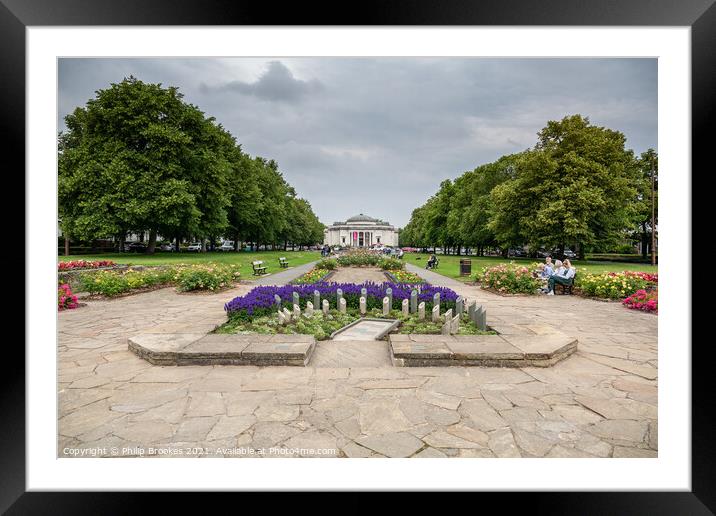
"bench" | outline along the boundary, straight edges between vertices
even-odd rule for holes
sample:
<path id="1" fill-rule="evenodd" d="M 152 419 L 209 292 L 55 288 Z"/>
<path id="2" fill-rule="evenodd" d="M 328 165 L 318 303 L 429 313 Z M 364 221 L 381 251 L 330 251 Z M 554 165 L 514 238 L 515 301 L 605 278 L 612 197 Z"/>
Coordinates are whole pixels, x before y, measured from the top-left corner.
<path id="1" fill-rule="evenodd" d="M 555 282 L 555 294 L 557 294 L 558 286 L 560 291 L 561 289 L 561 294 L 564 295 L 568 294 L 571 295 L 573 294 L 572 290 L 576 279 L 576 273 L 570 280 L 569 284 L 562 284 Z"/>
<path id="2" fill-rule="evenodd" d="M 437 269 L 439 264 L 439 260 L 436 256 L 436 258 L 433 265 L 431 266 L 430 267 L 430 262 L 428 259 L 428 262 L 426 264 L 426 269 Z"/>
<path id="3" fill-rule="evenodd" d="M 253 273 L 255 275 L 261 275 L 266 273 L 267 267 L 263 265 L 264 261 L 254 261 L 253 263 L 252 261 Z"/>
<path id="4" fill-rule="evenodd" d="M 288 262 L 285 257 L 279 257 L 279 263 L 281 268 L 288 268 L 289 265 Z"/>

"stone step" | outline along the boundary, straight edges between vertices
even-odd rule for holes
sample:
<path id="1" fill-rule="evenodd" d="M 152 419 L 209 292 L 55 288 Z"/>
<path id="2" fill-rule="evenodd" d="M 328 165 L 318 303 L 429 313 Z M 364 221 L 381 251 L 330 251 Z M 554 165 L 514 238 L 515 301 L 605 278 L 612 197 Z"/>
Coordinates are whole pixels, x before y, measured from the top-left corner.
<path id="1" fill-rule="evenodd" d="M 389 349 L 394 366 L 420 367 L 425 366 L 475 366 L 498 367 L 549 367 L 575 352 L 577 348 L 577 339 L 560 333 L 554 333 L 546 335 L 404 335 L 397 334 L 389 335 Z"/>
<path id="2" fill-rule="evenodd" d="M 297 334 L 293 335 L 285 334 L 270 335 L 212 334 L 189 333 L 183 334 L 156 333 L 145 333 L 128 338 L 128 348 L 135 354 L 153 364 L 160 365 L 253 365 L 264 366 L 269 365 L 306 366 L 315 348 L 315 338 L 311 335 Z"/>

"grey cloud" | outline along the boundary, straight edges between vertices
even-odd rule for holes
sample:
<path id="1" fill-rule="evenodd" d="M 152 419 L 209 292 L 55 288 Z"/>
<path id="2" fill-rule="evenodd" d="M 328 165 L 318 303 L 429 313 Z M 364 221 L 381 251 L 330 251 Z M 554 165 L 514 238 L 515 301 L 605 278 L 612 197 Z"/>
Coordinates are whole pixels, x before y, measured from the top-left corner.
<path id="1" fill-rule="evenodd" d="M 62 117 L 94 96 L 94 90 L 105 88 L 131 74 L 144 81 L 179 87 L 186 99 L 222 123 L 249 154 L 276 159 L 285 177 L 309 202 L 325 224 L 362 212 L 403 227 L 414 208 L 434 193 L 443 179 L 454 179 L 469 169 L 535 145 L 536 133 L 549 121 L 576 113 L 591 117 L 591 122 L 624 132 L 628 146 L 638 153 L 657 145 L 657 63 L 656 59 L 341 58 L 273 58 L 60 59 L 58 127 L 63 128 Z"/>
<path id="2" fill-rule="evenodd" d="M 323 88 L 322 83 L 316 79 L 305 81 L 296 78 L 288 67 L 279 61 L 272 61 L 267 64 L 267 70 L 254 82 L 232 81 L 214 88 L 219 90 L 236 92 L 247 95 L 252 95 L 265 100 L 272 101 L 295 102 L 299 101 L 307 95 L 321 92 Z M 210 86 L 202 85 L 204 91 L 212 91 Z"/>

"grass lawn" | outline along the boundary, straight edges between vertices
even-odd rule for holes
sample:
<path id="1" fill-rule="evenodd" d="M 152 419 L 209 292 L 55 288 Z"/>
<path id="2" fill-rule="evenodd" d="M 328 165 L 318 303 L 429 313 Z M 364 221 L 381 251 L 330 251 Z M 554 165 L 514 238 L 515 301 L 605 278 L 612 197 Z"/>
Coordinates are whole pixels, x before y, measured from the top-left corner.
<path id="1" fill-rule="evenodd" d="M 458 280 L 467 281 L 471 279 L 465 276 L 461 277 L 459 273 L 459 265 L 460 259 L 469 258 L 472 263 L 472 275 L 481 272 L 482 268 L 512 261 L 527 265 L 544 259 L 488 257 L 437 255 L 440 263 L 435 272 Z M 572 260 L 572 265 L 577 268 L 578 272 L 585 269 L 590 273 L 617 272 L 628 270 L 656 273 L 659 267 L 640 263 L 584 261 Z M 403 259 L 407 262 L 423 268 L 429 258 L 430 254 L 414 253 L 405 253 Z"/>
<path id="2" fill-rule="evenodd" d="M 320 259 L 320 251 L 283 251 L 243 252 L 216 252 L 195 253 L 185 252 L 158 252 L 153 255 L 149 255 L 138 253 L 115 253 L 88 255 L 59 256 L 58 261 L 85 260 L 89 261 L 104 260 L 111 260 L 118 264 L 137 265 L 157 265 L 205 263 L 209 262 L 239 264 L 241 268 L 242 276 L 250 275 L 252 271 L 251 261 L 263 260 L 269 273 L 274 273 L 284 269 L 279 268 L 278 257 L 286 257 L 290 267 L 300 265 Z"/>

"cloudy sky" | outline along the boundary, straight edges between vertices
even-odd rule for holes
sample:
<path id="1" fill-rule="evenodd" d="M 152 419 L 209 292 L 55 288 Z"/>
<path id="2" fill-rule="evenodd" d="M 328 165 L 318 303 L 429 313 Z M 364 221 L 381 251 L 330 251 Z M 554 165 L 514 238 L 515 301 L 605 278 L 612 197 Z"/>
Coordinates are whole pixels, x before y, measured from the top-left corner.
<path id="1" fill-rule="evenodd" d="M 592 123 L 624 132 L 628 147 L 639 153 L 657 145 L 657 61 L 652 59 L 364 58 L 275 58 L 60 59 L 58 129 L 64 129 L 64 116 L 94 96 L 94 92 L 132 75 L 146 82 L 177 86 L 186 99 L 222 123 L 251 155 L 275 159 L 289 183 L 309 202 L 325 225 L 361 213 L 381 218 L 401 228 L 409 220 L 411 211 L 436 191 L 440 182 L 508 154 L 534 146 L 537 132 L 549 121 L 577 113 L 590 117 Z"/>

